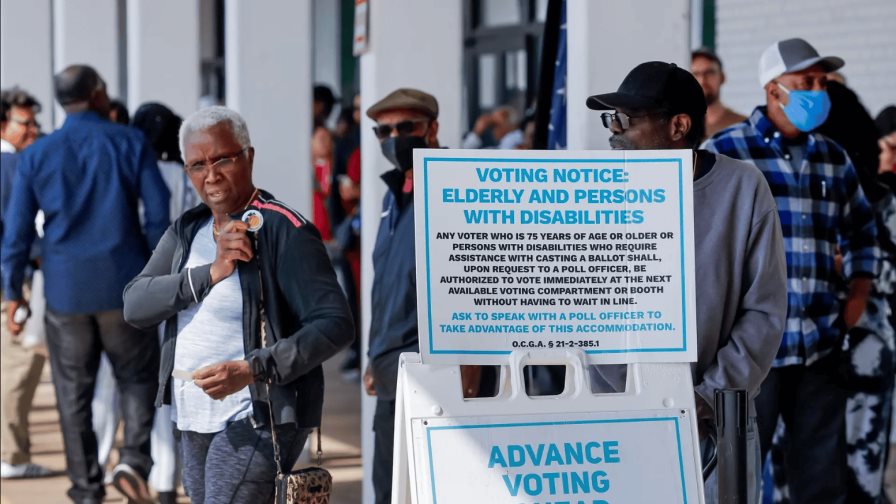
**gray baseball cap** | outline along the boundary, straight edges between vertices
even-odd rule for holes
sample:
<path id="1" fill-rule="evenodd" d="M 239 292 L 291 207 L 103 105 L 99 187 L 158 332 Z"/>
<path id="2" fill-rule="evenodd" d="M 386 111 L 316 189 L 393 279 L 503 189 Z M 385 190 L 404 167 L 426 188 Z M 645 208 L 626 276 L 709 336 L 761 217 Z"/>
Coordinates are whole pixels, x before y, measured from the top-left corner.
<path id="1" fill-rule="evenodd" d="M 769 82 L 783 74 L 801 71 L 819 63 L 826 72 L 831 72 L 843 67 L 845 63 L 842 58 L 834 56 L 820 56 L 816 49 L 803 39 L 799 38 L 794 38 L 776 42 L 764 50 L 760 58 L 759 67 L 759 76 L 760 86 L 764 86 Z"/>

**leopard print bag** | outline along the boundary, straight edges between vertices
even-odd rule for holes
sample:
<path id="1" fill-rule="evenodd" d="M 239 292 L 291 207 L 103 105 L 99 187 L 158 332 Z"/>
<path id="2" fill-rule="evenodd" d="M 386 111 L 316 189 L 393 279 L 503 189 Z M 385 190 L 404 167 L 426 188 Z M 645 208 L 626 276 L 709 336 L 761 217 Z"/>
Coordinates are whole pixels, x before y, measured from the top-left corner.
<path id="1" fill-rule="evenodd" d="M 275 504 L 329 504 L 330 495 L 332 488 L 332 476 L 329 471 L 320 466 L 322 462 L 321 435 L 320 428 L 317 428 L 317 465 L 288 473 L 284 473 L 281 465 L 280 452 L 276 434 L 276 430 L 271 422 L 275 461 L 277 469 L 275 481 Z"/>
<path id="2" fill-rule="evenodd" d="M 321 466 L 322 458 L 321 429 L 317 427 L 317 465 L 288 473 L 284 473 L 281 462 L 280 450 L 274 421 L 270 421 L 274 456 L 277 471 L 275 481 L 275 504 L 328 504 L 332 487 L 332 474 Z M 270 419 L 274 418 L 272 409 L 268 400 Z M 268 393 L 270 398 L 270 389 L 268 385 Z"/>
<path id="3" fill-rule="evenodd" d="M 332 477 L 328 470 L 321 467 L 310 467 L 286 474 L 278 474 L 276 482 L 276 504 L 328 504 L 332 487 Z"/>
<path id="4" fill-rule="evenodd" d="M 288 473 L 284 473 L 281 462 L 280 447 L 277 438 L 271 397 L 270 384 L 265 382 L 268 397 L 267 401 L 276 467 L 275 490 L 275 504 L 328 504 L 332 487 L 332 475 L 321 466 L 322 458 L 321 429 L 317 427 L 317 465 Z M 259 322 L 262 345 L 267 348 L 266 319 L 263 296 L 261 297 Z M 262 284 L 261 271 L 259 268 L 259 283 Z"/>

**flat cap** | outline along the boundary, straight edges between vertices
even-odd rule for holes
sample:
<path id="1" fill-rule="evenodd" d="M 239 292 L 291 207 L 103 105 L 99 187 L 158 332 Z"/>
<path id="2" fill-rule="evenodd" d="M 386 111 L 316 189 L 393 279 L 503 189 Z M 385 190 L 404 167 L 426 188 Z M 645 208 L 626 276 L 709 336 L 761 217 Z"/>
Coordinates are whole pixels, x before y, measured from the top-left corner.
<path id="1" fill-rule="evenodd" d="M 368 117 L 375 120 L 377 115 L 387 110 L 406 109 L 418 111 L 428 116 L 432 119 L 437 119 L 439 110 L 437 99 L 431 95 L 418 89 L 408 88 L 399 88 L 388 95 L 370 107 L 366 113 Z"/>

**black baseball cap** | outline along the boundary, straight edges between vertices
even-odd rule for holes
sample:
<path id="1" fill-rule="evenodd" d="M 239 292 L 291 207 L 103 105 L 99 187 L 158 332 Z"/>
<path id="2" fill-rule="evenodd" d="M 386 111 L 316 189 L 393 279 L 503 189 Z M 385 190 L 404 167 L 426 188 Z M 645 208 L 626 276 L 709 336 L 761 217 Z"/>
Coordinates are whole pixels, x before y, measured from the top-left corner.
<path id="1" fill-rule="evenodd" d="M 616 92 L 590 96 L 586 101 L 587 107 L 594 110 L 610 110 L 620 108 L 637 111 L 646 111 L 663 110 L 671 114 L 687 113 L 693 118 L 704 118 L 707 106 L 702 89 L 691 73 L 671 63 L 654 61 L 639 64 L 626 76 Z"/>

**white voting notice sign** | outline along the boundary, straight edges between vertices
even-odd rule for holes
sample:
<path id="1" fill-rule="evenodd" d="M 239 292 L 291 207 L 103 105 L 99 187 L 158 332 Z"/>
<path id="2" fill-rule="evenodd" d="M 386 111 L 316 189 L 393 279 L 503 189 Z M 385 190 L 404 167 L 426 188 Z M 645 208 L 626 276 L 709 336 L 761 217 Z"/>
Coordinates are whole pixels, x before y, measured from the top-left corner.
<path id="1" fill-rule="evenodd" d="M 419 354 L 402 353 L 399 368 L 396 408 L 393 503 L 406 504 L 484 502 L 494 504 L 547 504 L 702 503 L 704 499 L 689 363 L 630 363 L 625 392 L 610 394 L 592 394 L 586 358 L 581 349 L 513 351 L 503 367 L 501 392 L 496 397 L 471 399 L 462 397 L 459 365 L 422 364 Z M 563 364 L 567 369 L 563 393 L 548 397 L 531 397 L 526 393 L 525 370 L 528 365 Z"/>
<path id="2" fill-rule="evenodd" d="M 539 503 L 604 504 L 645 502 L 688 503 L 688 495 L 696 496 L 696 479 L 692 457 L 685 463 L 683 442 L 690 443 L 690 426 L 682 415 L 660 410 L 618 413 L 567 414 L 415 420 L 412 424 L 412 436 L 422 438 L 417 456 L 424 462 L 424 469 L 417 477 L 418 492 L 431 497 L 431 503 L 486 502 L 497 504 Z"/>
<path id="3" fill-rule="evenodd" d="M 415 202 L 418 309 L 421 356 L 424 363 L 502 364 L 512 350 L 581 348 L 591 363 L 652 362 L 684 362 L 696 360 L 692 179 L 692 150 L 633 151 L 488 151 L 415 149 Z"/>

